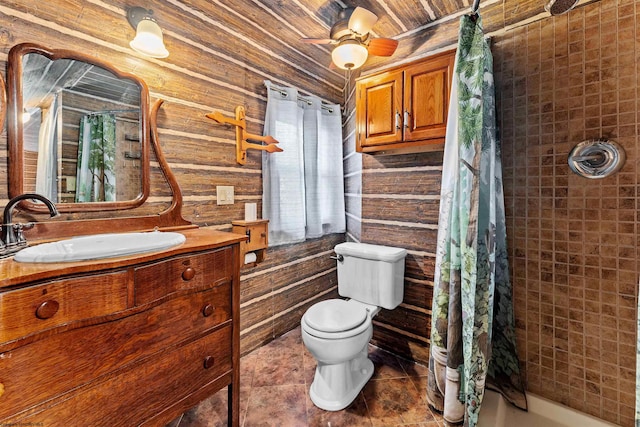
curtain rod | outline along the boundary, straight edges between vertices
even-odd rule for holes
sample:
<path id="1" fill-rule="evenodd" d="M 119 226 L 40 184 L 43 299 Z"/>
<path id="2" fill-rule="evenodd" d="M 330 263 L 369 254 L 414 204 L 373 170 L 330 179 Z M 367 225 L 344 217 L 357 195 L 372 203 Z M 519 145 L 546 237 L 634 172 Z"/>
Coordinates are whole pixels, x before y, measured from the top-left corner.
<path id="1" fill-rule="evenodd" d="M 276 87 L 271 86 L 269 89 L 280 93 L 282 97 L 288 97 L 288 93 L 284 90 Z M 306 103 L 308 104 L 306 105 L 312 105 L 313 103 L 310 99 L 300 95 L 298 95 L 297 98 L 298 101 L 302 101 Z M 332 107 L 325 105 L 321 102 L 321 108 L 328 111 L 328 112 L 333 113 L 334 109 Z"/>
<path id="2" fill-rule="evenodd" d="M 114 113 L 135 112 L 139 113 L 141 111 L 138 109 L 114 109 L 112 110 L 104 110 L 87 113 L 87 115 L 92 115 L 103 114 Z"/>

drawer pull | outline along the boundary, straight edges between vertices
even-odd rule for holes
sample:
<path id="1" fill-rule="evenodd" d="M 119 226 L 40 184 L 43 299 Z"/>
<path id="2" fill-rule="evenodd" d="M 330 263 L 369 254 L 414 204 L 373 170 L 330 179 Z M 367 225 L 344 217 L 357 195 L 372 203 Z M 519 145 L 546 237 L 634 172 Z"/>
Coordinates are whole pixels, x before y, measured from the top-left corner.
<path id="1" fill-rule="evenodd" d="M 207 369 L 211 368 L 214 364 L 214 360 L 215 361 L 213 356 L 207 356 L 204 360 L 204 368 Z"/>
<path id="2" fill-rule="evenodd" d="M 59 308 L 59 303 L 54 300 L 47 300 L 40 304 L 37 309 L 35 313 L 37 318 L 42 319 L 48 319 L 54 316 L 57 312 Z"/>
<path id="3" fill-rule="evenodd" d="M 187 267 L 182 274 L 182 279 L 186 281 L 190 281 L 191 280 L 195 277 L 196 273 L 195 269 L 191 268 L 193 267 Z"/>
<path id="4" fill-rule="evenodd" d="M 204 317 L 208 317 L 212 315 L 214 313 L 215 309 L 215 307 L 214 306 L 210 304 L 206 304 L 203 308 L 202 311 L 202 313 Z"/>

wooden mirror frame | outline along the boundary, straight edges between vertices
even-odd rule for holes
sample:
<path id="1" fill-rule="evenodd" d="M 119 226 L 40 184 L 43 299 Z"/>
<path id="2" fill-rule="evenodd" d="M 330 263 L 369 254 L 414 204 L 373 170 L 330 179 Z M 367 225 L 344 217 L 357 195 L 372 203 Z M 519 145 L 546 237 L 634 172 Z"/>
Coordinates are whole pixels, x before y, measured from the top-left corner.
<path id="1" fill-rule="evenodd" d="M 74 51 L 62 49 L 49 49 L 33 43 L 24 43 L 14 46 L 10 51 L 8 57 L 8 127 L 7 125 L 9 156 L 9 197 L 12 198 L 26 192 L 24 186 L 24 141 L 22 117 L 23 105 L 23 94 L 22 87 L 23 67 L 22 60 L 24 55 L 31 53 L 40 54 L 51 60 L 64 59 L 70 59 L 82 61 L 93 64 L 109 71 L 119 78 L 128 79 L 139 85 L 141 93 L 140 100 L 141 150 L 141 191 L 135 199 L 123 201 L 105 202 L 55 203 L 59 212 L 89 212 L 131 209 L 142 205 L 149 196 L 150 187 L 149 162 L 150 139 L 149 118 L 149 93 L 146 83 L 135 75 L 118 70 L 108 62 Z M 43 205 L 26 200 L 19 205 L 25 209 L 37 212 L 47 212 L 47 208 Z"/>
<path id="2" fill-rule="evenodd" d="M 6 99 L 6 92 L 5 87 L 6 89 L 4 78 L 0 72 L 0 133 L 2 132 L 5 121 L 7 100 Z"/>

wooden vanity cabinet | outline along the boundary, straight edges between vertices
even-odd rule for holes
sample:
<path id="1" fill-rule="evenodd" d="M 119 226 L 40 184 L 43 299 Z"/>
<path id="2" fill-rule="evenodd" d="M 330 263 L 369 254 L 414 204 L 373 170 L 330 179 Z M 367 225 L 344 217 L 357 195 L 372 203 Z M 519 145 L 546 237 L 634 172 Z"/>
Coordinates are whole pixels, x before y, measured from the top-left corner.
<path id="1" fill-rule="evenodd" d="M 163 426 L 220 389 L 229 386 L 229 426 L 237 426 L 239 422 L 239 243 L 243 236 L 221 232 L 205 233 L 205 239 L 195 230 L 188 230 L 186 247 L 164 253 L 129 258 L 118 262 L 72 263 L 66 269 L 57 264 L 54 270 L 46 272 L 46 264 L 21 264 L 9 259 L 0 261 L 0 267 L 13 273 L 41 268 L 35 275 L 39 279 L 21 283 L 18 276 L 0 289 L 0 424 L 62 426 L 127 426 L 142 425 Z"/>
<path id="2" fill-rule="evenodd" d="M 441 54 L 380 73 L 361 78 L 356 82 L 356 151 L 371 154 L 387 152 L 409 152 L 430 151 L 442 148 L 445 136 L 449 97 L 455 56 L 455 51 L 450 51 Z"/>

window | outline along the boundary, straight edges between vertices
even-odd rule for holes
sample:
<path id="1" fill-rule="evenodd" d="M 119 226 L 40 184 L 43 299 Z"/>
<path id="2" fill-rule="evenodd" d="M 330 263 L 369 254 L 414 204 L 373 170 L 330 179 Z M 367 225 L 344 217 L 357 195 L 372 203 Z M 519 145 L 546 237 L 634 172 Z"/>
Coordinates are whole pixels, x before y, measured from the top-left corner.
<path id="1" fill-rule="evenodd" d="M 263 152 L 263 218 L 269 219 L 269 241 L 271 246 L 298 242 L 332 233 L 342 233 L 346 229 L 345 218 L 342 150 L 342 128 L 339 105 L 323 105 L 319 98 L 311 96 L 300 97 L 296 89 L 275 87 L 267 80 L 268 101 L 265 119 L 264 134 L 273 136 L 284 151 L 271 154 Z"/>

